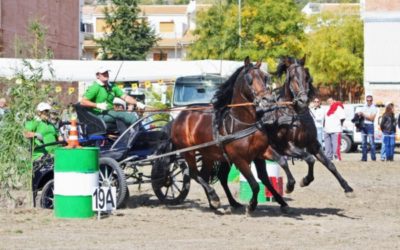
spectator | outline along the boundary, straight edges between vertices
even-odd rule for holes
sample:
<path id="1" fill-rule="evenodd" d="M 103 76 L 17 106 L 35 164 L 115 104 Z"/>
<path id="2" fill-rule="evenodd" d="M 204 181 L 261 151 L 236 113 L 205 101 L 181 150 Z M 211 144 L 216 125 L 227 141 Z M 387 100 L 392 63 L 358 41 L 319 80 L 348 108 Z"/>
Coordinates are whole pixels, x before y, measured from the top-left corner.
<path id="1" fill-rule="evenodd" d="M 321 106 L 321 102 L 319 98 L 315 98 L 313 101 L 313 105 L 311 109 L 311 110 L 316 128 L 317 130 L 317 138 L 322 147 L 322 145 L 323 139 L 322 141 L 323 135 L 323 127 L 324 113 Z"/>
<path id="2" fill-rule="evenodd" d="M 55 143 L 58 139 L 60 142 L 63 138 L 58 136 L 58 132 L 56 128 L 53 124 L 49 122 L 50 116 L 51 106 L 47 103 L 42 102 L 38 104 L 37 109 L 38 115 L 35 119 L 28 121 L 25 125 L 24 137 L 28 138 L 33 139 L 33 159 L 36 160 L 47 153 L 52 154 L 57 146 L 55 145 L 51 145 L 40 148 L 36 148 L 39 146 L 45 144 Z"/>
<path id="3" fill-rule="evenodd" d="M 343 106 L 344 105 L 340 102 L 335 101 L 332 97 L 328 99 L 328 103 L 330 106 L 324 117 L 324 130 L 325 152 L 326 156 L 331 160 L 340 160 L 338 155 L 339 135 L 342 130 L 342 125 L 345 119 L 345 114 Z"/>
<path id="4" fill-rule="evenodd" d="M 0 98 L 0 121 L 4 115 L 7 111 L 6 102 L 5 98 Z"/>
<path id="5" fill-rule="evenodd" d="M 361 161 L 367 161 L 367 147 L 368 139 L 370 144 L 371 150 L 371 160 L 374 161 L 376 160 L 375 144 L 374 137 L 374 123 L 375 117 L 378 111 L 376 107 L 373 103 L 373 99 L 372 95 L 367 95 L 366 100 L 367 103 L 364 105 L 362 109 L 359 113 L 360 116 L 364 117 L 364 125 L 361 130 L 362 138 L 362 157 Z"/>
<path id="6" fill-rule="evenodd" d="M 383 133 L 383 140 L 385 149 L 384 150 L 385 154 L 383 159 L 383 157 L 381 157 L 382 160 L 393 161 L 395 142 L 396 120 L 394 114 L 394 105 L 390 102 L 386 107 L 385 112 L 382 117 L 380 127 Z"/>
<path id="7" fill-rule="evenodd" d="M 134 113 L 122 111 L 117 111 L 113 110 L 113 101 L 115 97 L 119 97 L 125 101 L 129 104 L 134 104 L 138 109 L 143 109 L 146 107 L 143 103 L 136 101 L 136 99 L 128 95 L 124 94 L 122 90 L 115 85 L 109 82 L 109 70 L 101 66 L 96 72 L 96 76 L 97 80 L 88 88 L 83 97 L 81 101 L 81 105 L 92 108 L 92 112 L 95 114 L 107 123 L 115 123 L 116 119 L 121 120 L 128 126 L 137 120 L 137 115 Z"/>

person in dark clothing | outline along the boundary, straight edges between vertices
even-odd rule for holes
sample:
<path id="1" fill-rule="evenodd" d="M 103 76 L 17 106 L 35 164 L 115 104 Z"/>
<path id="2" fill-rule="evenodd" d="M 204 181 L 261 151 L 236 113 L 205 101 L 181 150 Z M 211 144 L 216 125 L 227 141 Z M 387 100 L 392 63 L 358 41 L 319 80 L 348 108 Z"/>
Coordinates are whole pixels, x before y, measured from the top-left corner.
<path id="1" fill-rule="evenodd" d="M 385 147 L 386 159 L 386 161 L 393 161 L 395 142 L 396 120 L 394 114 L 394 105 L 390 102 L 386 107 L 385 112 L 382 117 L 381 124 L 380 122 L 380 127 L 383 133 L 383 139 Z"/>

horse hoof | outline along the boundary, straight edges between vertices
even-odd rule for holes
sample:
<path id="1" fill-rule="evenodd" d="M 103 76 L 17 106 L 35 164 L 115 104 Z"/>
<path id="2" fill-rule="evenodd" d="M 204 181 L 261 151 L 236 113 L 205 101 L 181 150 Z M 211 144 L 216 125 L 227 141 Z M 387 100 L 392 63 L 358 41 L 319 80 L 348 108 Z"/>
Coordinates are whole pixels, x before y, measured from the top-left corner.
<path id="1" fill-rule="evenodd" d="M 246 209 L 247 213 L 251 213 L 254 212 L 257 206 L 257 204 L 251 204 L 247 206 Z"/>
<path id="2" fill-rule="evenodd" d="M 239 203 L 234 203 L 236 204 L 231 204 L 231 207 L 234 209 L 239 209 L 243 208 L 243 205 Z"/>
<path id="3" fill-rule="evenodd" d="M 232 206 L 228 207 L 226 211 L 225 210 L 225 214 L 242 214 L 246 212 L 245 206 L 241 205 L 240 207 L 234 207 Z"/>
<path id="4" fill-rule="evenodd" d="M 300 183 L 300 187 L 304 187 L 309 185 L 313 180 L 313 178 L 310 180 L 306 179 L 306 177 L 305 177 L 301 179 Z"/>
<path id="5" fill-rule="evenodd" d="M 345 192 L 345 196 L 348 198 L 355 198 L 356 197 L 355 193 L 351 191 L 352 192 Z"/>
<path id="6" fill-rule="evenodd" d="M 215 214 L 219 215 L 223 215 L 227 213 L 226 212 L 223 208 L 218 208 L 215 210 Z"/>
<path id="7" fill-rule="evenodd" d="M 214 200 L 216 201 L 210 201 L 210 204 L 211 208 L 215 209 L 216 211 L 220 206 L 221 204 L 219 200 Z"/>
<path id="8" fill-rule="evenodd" d="M 286 186 L 285 193 L 288 194 L 292 193 L 294 189 L 294 185 L 292 186 Z"/>

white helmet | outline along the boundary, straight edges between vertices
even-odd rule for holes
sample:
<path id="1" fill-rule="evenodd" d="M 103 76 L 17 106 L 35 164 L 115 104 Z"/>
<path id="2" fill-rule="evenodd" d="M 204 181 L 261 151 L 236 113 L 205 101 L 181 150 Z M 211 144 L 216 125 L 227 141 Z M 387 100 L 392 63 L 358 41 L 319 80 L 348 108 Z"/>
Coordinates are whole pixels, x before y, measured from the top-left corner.
<path id="1" fill-rule="evenodd" d="M 37 107 L 37 111 L 41 112 L 45 110 L 51 110 L 51 107 L 48 103 L 42 102 L 38 104 Z"/>

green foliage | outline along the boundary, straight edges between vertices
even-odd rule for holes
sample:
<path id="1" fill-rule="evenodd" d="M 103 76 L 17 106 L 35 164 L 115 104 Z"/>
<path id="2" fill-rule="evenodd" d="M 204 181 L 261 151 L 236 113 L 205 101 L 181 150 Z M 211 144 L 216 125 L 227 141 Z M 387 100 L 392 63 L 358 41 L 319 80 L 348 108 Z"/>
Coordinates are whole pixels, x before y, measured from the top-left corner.
<path id="1" fill-rule="evenodd" d="M 156 91 L 152 88 L 145 90 L 146 100 L 149 100 L 146 104 L 150 106 L 153 109 L 162 110 L 166 110 L 171 106 L 172 92 L 172 88 L 171 86 L 167 86 L 167 88 L 165 92 L 161 91 Z M 169 114 L 160 114 L 154 116 L 154 119 L 163 119 L 165 120 L 169 118 Z M 165 102 L 164 104 L 162 96 L 164 93 L 165 95 Z M 162 125 L 166 125 L 164 124 L 159 124 Z"/>
<path id="2" fill-rule="evenodd" d="M 278 1 L 268 0 L 260 1 L 254 0 L 244 1 L 241 11 L 241 29 L 240 40 L 238 32 L 239 28 L 238 21 L 238 6 L 234 4 L 225 5 L 221 4 L 214 6 L 205 13 L 198 13 L 196 30 L 193 32 L 198 39 L 190 48 L 189 55 L 190 59 L 203 59 L 207 58 L 218 59 L 242 60 L 248 55 L 254 60 L 266 60 L 272 63 L 276 58 L 284 55 L 301 56 L 304 52 L 303 44 L 304 40 L 304 19 L 297 6 L 292 0 L 286 0 Z"/>
<path id="3" fill-rule="evenodd" d="M 47 70 L 52 75 L 51 65 L 45 60 L 41 59 L 36 61 L 23 60 L 22 67 L 15 69 L 15 77 L 12 79 L 1 79 L 7 90 L 8 107 L 8 111 L 0 122 L 0 183 L 1 195 L 10 195 L 10 190 L 18 188 L 31 191 L 32 171 L 32 163 L 30 149 L 30 141 L 23 137 L 24 126 L 26 122 L 34 117 L 36 105 L 40 102 L 47 100 L 50 92 L 50 84 L 39 83 Z M 43 44 L 45 40 L 45 30 L 36 20 L 29 24 L 29 31 L 32 35 L 32 40 L 27 40 L 26 44 L 22 43 L 22 48 L 17 51 L 22 51 L 21 55 L 27 55 L 30 57 L 46 57 L 50 55 L 48 48 Z M 30 48 L 27 44 L 31 44 Z M 28 52 L 24 50 L 28 48 Z"/>
<path id="4" fill-rule="evenodd" d="M 357 85 L 362 86 L 363 74 L 363 24 L 359 17 L 354 15 L 349 15 L 342 13 L 343 15 L 329 13 L 323 15 L 313 17 L 310 22 L 312 31 L 309 37 L 307 48 L 309 56 L 307 60 L 307 65 L 309 65 L 315 82 L 322 84 L 329 85 L 344 92 L 348 92 L 349 88 Z"/>
<path id="5" fill-rule="evenodd" d="M 45 41 L 47 30 L 47 28 L 40 24 L 40 21 L 36 19 L 29 21 L 28 32 L 29 36 L 27 40 L 32 41 L 32 44 L 26 41 L 26 39 L 22 40 L 18 37 L 15 38 L 14 42 L 15 58 L 28 58 L 45 59 L 49 59 L 53 57 L 53 52 L 46 45 Z"/>
<path id="6" fill-rule="evenodd" d="M 102 60 L 144 60 L 147 54 L 159 39 L 156 35 L 154 30 L 152 30 L 145 19 L 139 19 L 140 10 L 138 6 L 138 0 L 112 0 L 112 7 L 105 7 L 106 25 L 110 32 L 106 34 L 104 38 L 95 41 L 100 44 L 102 52 Z"/>

